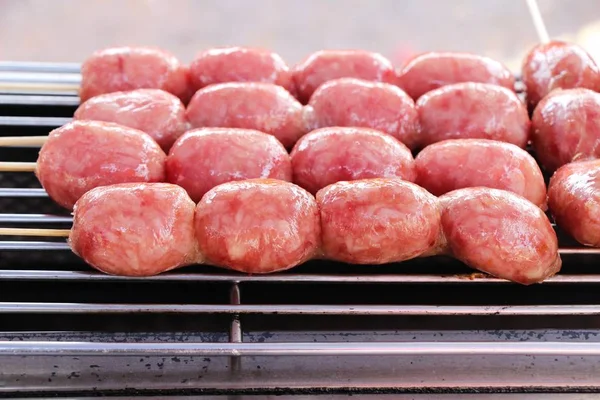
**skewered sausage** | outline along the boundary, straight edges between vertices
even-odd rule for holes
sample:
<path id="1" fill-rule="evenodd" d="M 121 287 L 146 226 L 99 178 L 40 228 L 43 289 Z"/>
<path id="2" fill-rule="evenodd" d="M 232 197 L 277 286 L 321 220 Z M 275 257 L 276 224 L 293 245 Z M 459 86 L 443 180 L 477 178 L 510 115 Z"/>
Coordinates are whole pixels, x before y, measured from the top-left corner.
<path id="1" fill-rule="evenodd" d="M 182 188 L 174 185 L 162 183 L 134 183 L 99 187 L 84 194 L 77 202 L 74 209 L 74 218 L 69 240 L 72 250 L 93 267 L 108 274 L 126 276 L 151 276 L 198 261 L 193 221 L 195 205 Z"/>
<path id="2" fill-rule="evenodd" d="M 112 123 L 95 121 L 74 121 L 52 131 L 40 151 L 36 168 L 36 174 L 40 182 L 52 199 L 65 208 L 71 209 L 77 200 L 86 192 L 96 187 L 119 183 L 134 182 L 156 182 L 165 180 L 165 171 L 164 166 L 166 155 L 152 138 L 142 131 Z"/>
<path id="3" fill-rule="evenodd" d="M 167 180 L 184 188 L 195 202 L 198 202 L 207 191 L 220 184 L 231 181 L 255 178 L 270 178 L 291 181 L 292 175 L 290 156 L 280 142 L 272 136 L 261 132 L 247 129 L 223 128 L 202 128 L 187 132 L 184 136 L 178 139 L 168 155 L 166 163 Z"/>
<path id="4" fill-rule="evenodd" d="M 508 191 L 486 188 L 465 188 L 448 193 L 439 198 L 442 209 L 441 219 L 442 227 L 447 243 L 447 252 L 471 267 L 498 277 L 526 285 L 539 282 L 554 275 L 560 270 L 561 260 L 558 251 L 558 240 L 549 220 L 541 209 L 522 197 Z"/>
<path id="5" fill-rule="evenodd" d="M 396 77 L 394 69 L 390 61 L 378 53 L 359 50 L 324 50 L 313 53 L 293 69 L 293 77 L 300 102 L 306 104 L 315 90 L 322 84 L 330 80 L 347 77 L 380 82 L 395 83 Z"/>
<path id="6" fill-rule="evenodd" d="M 364 128 L 332 127 L 319 129 L 309 133 L 299 140 L 291 153 L 294 182 L 314 194 L 322 188 L 335 182 L 370 178 L 398 178 L 414 182 L 415 176 L 414 160 L 409 149 L 397 140 L 390 136 L 375 130 Z"/>
<path id="7" fill-rule="evenodd" d="M 283 59 L 277 54 L 264 49 L 237 47 L 228 47 L 207 50 L 199 53 L 190 65 L 190 79 L 193 90 L 196 91 L 211 84 L 233 82 L 257 82 L 272 83 L 283 86 L 291 93 L 296 93 L 290 69 Z"/>
<path id="8" fill-rule="evenodd" d="M 81 84 L 80 95 L 81 101 L 85 101 L 92 97 L 102 94 L 120 91 L 125 91 L 143 88 L 161 89 L 173 94 L 186 103 L 193 94 L 190 89 L 188 68 L 180 63 L 174 55 L 160 49 L 144 47 L 120 47 L 101 50 L 94 53 L 81 65 Z"/>
<path id="9" fill-rule="evenodd" d="M 115 92 L 94 97 L 81 104 L 75 112 L 74 120 L 93 120 L 111 122 L 137 129 L 147 133 L 159 144 L 164 151 L 168 151 L 177 138 L 183 134 L 189 128 L 185 115 L 185 107 L 179 98 L 167 92 L 157 89 L 138 89 L 133 91 L 123 92 Z"/>
<path id="10" fill-rule="evenodd" d="M 530 105 L 534 106 L 551 91 L 558 89 L 587 88 L 596 91 L 600 91 L 600 71 L 592 58 L 584 49 L 577 45 L 559 41 L 553 41 L 549 43 L 540 44 L 531 49 L 524 59 L 522 67 L 522 79 L 526 87 L 527 100 Z"/>
<path id="11" fill-rule="evenodd" d="M 223 127 L 253 129 L 274 135 L 286 148 L 291 148 L 294 144 L 306 131 L 306 127 L 302 105 L 287 91 L 282 87 L 274 84 L 262 83 L 226 83 L 212 85 L 200 90 L 195 94 L 190 102 L 186 112 L 187 117 L 193 127 Z"/>
<path id="12" fill-rule="evenodd" d="M 301 188 L 291 183 L 269 179 L 263 180 L 259 179 L 225 183 L 210 190 L 197 205 L 195 216 L 196 235 L 200 249 L 210 264 L 248 273 L 265 273 L 286 270 L 306 261 L 315 255 L 320 245 L 320 229 L 319 212 L 314 197 Z"/>
<path id="13" fill-rule="evenodd" d="M 410 148 L 414 148 L 417 142 L 419 130 L 419 123 L 414 101 L 400 89 L 396 86 L 387 83 L 373 82 L 352 78 L 343 78 L 329 81 L 320 86 L 312 95 L 306 112 L 312 112 L 311 129 L 337 126 L 360 127 L 370 128 L 382 131 L 395 137 Z"/>
<path id="14" fill-rule="evenodd" d="M 548 191 L 548 204 L 557 224 L 579 242 L 589 246 L 600 247 L 600 159 L 570 163 L 561 167 L 555 172 L 550 181 Z"/>
<path id="15" fill-rule="evenodd" d="M 440 215 L 436 198 L 417 185 L 396 179 L 372 179 L 335 183 L 317 192 L 317 201 L 321 215 L 323 253 L 325 258 L 357 264 L 380 264 L 405 260 L 433 252 L 440 243 Z"/>
<path id="16" fill-rule="evenodd" d="M 548 172 L 554 172 L 558 167 L 575 160 L 581 160 L 600 157 L 600 94 L 587 89 L 568 89 L 552 92 L 540 102 L 533 113 L 532 122 L 532 143 L 539 161 Z"/>
<path id="17" fill-rule="evenodd" d="M 424 94 L 432 90 L 451 84 L 466 82 L 488 83 L 501 86 L 514 91 L 515 80 L 510 70 L 501 63 L 490 58 L 466 53 L 438 52 L 429 52 L 415 57 L 404 66 L 399 73 L 398 84 L 409 96 L 416 100 Z"/>
<path id="18" fill-rule="evenodd" d="M 524 148 L 528 142 L 530 122 L 526 107 L 514 92 L 496 85 L 469 82 L 443 86 L 424 95 L 417 101 L 416 105 L 421 124 L 420 145 L 425 146 L 447 139 L 455 139 L 476 138 L 496 140 L 511 143 Z"/>
<path id="19" fill-rule="evenodd" d="M 439 142 L 428 146 L 418 154 L 415 160 L 417 175 L 416 183 L 435 195 L 439 196 L 456 189 L 481 186 L 511 191 L 524 197 L 544 210 L 546 209 L 546 188 L 543 175 L 534 158 L 524 150 L 512 144 L 483 139 L 458 139 Z"/>

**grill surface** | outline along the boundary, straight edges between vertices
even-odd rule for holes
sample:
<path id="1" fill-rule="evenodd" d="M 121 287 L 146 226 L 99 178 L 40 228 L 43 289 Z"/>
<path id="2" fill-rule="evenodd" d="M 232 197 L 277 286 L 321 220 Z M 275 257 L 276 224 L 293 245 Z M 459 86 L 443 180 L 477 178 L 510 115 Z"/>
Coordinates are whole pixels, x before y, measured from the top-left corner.
<path id="1" fill-rule="evenodd" d="M 540 285 L 524 287 L 475 273 L 454 260 L 438 257 L 382 266 L 355 266 L 323 261 L 310 262 L 289 272 L 265 276 L 245 276 L 203 266 L 190 267 L 151 278 L 127 278 L 96 273 L 70 252 L 64 240 L 0 237 L 0 395 L 132 395 L 210 393 L 249 394 L 279 394 L 361 392 L 463 393 L 468 392 L 549 392 L 594 391 L 600 389 L 600 275 L 599 271 L 600 251 L 581 247 L 559 232 L 564 267 L 561 274 Z M 0 134 L 4 136 L 41 135 L 69 120 L 77 103 L 78 65 L 0 63 Z M 72 218 L 48 198 L 32 173 L 0 173 L 0 226 L 69 228 Z M 36 161 L 38 148 L 0 148 L 0 161 Z"/>

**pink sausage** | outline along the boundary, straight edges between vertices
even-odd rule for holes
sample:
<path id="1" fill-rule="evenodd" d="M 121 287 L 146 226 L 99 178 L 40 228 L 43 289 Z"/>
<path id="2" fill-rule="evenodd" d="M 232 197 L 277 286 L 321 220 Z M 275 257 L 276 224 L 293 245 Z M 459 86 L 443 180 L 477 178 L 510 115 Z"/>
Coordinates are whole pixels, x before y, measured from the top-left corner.
<path id="1" fill-rule="evenodd" d="M 72 250 L 93 267 L 107 274 L 123 276 L 151 276 L 196 262 L 198 258 L 193 223 L 195 205 L 183 189 L 177 186 L 163 183 L 130 183 L 100 187 L 93 189 L 82 196 L 75 205 L 73 224 L 69 239 Z"/>
<path id="2" fill-rule="evenodd" d="M 496 85 L 477 83 L 459 83 L 445 86 L 429 92 L 420 98 L 416 104 L 421 126 L 420 143 L 422 147 L 447 139 L 462 139 L 471 138 L 488 139 L 506 142 L 525 148 L 529 138 L 530 121 L 526 107 L 514 92 Z"/>
<path id="3" fill-rule="evenodd" d="M 474 268 L 500 278 L 527 285 L 540 282 L 556 274 L 561 269 L 561 260 L 558 250 L 558 240 L 549 220 L 541 209 L 522 197 L 507 191 L 480 187 L 460 189 L 439 197 L 442 209 L 441 222 L 449 253 L 459 260 Z"/>
<path id="4" fill-rule="evenodd" d="M 540 44 L 531 49 L 524 59 L 522 67 L 522 78 L 526 88 L 528 102 L 533 107 L 543 98 L 553 90 L 559 89 L 585 88 L 600 92 L 600 71 L 592 58 L 584 49 L 577 45 L 558 41 L 553 41 L 546 44 Z"/>
<path id="5" fill-rule="evenodd" d="M 283 59 L 277 54 L 264 49 L 237 47 L 226 47 L 207 50 L 199 53 L 190 65 L 190 78 L 192 87 L 194 91 L 198 90 L 212 84 L 232 82 L 259 82 L 276 84 L 285 87 L 290 93 L 295 94 L 295 88 L 290 69 Z"/>
<path id="6" fill-rule="evenodd" d="M 167 92 L 157 89 L 139 89 L 126 92 L 115 92 L 101 95 L 91 98 L 79 106 L 74 115 L 74 120 L 93 120 L 111 122 L 140 130 L 150 135 L 161 147 L 164 151 L 168 151 L 177 138 L 181 136 L 189 127 L 185 115 L 185 107 L 179 98 Z"/>
<path id="7" fill-rule="evenodd" d="M 222 127 L 252 129 L 258 130 L 273 135 L 287 148 L 291 148 L 300 137 L 305 134 L 307 129 L 302 106 L 291 94 L 282 87 L 274 84 L 260 83 L 225 83 L 212 85 L 200 90 L 194 95 L 187 108 L 186 115 L 193 127 Z"/>
<path id="8" fill-rule="evenodd" d="M 298 97 L 301 102 L 306 104 L 315 90 L 322 84 L 331 80 L 347 77 L 379 82 L 395 83 L 396 77 L 394 69 L 390 61 L 378 53 L 359 50 L 324 50 L 313 53 L 293 69 L 293 77 L 298 93 Z"/>
<path id="9" fill-rule="evenodd" d="M 381 264 L 401 261 L 424 255 L 433 251 L 437 247 L 440 236 L 440 215 L 436 198 L 415 184 L 395 179 L 372 179 L 336 183 L 318 191 L 317 201 L 321 215 L 323 250 L 324 258 L 357 264 Z"/>
<path id="10" fill-rule="evenodd" d="M 83 194 L 96 187 L 120 183 L 141 182 L 159 182 L 165 180 L 165 154 L 154 140 L 144 132 L 112 123 L 95 121 L 74 121 L 52 131 L 40 151 L 37 163 L 36 174 L 40 182 L 51 198 L 63 207 L 70 209 Z"/>
<path id="11" fill-rule="evenodd" d="M 195 216 L 196 237 L 199 247 L 209 264 L 247 273 L 259 274 L 286 270 L 302 263 L 315 256 L 320 246 L 321 231 L 319 213 L 315 199 L 306 191 L 291 183 L 267 179 L 259 179 L 225 183 L 210 190 L 197 205 Z"/>
<path id="12" fill-rule="evenodd" d="M 270 135 L 255 130 L 228 128 L 202 128 L 188 132 L 179 139 L 171 149 L 166 161 L 167 180 L 184 188 L 195 202 L 199 201 L 205 193 L 217 185 L 232 181 L 256 178 L 269 178 L 292 181 L 292 171 L 290 157 L 280 142 Z"/>
<path id="13" fill-rule="evenodd" d="M 186 104 L 192 94 L 189 81 L 188 68 L 180 63 L 174 55 L 160 49 L 144 47 L 119 47 L 101 50 L 94 53 L 83 63 L 81 70 L 81 84 L 80 97 L 82 102 L 101 94 L 145 88 L 161 89 L 171 93 L 178 97 Z"/>
<path id="14" fill-rule="evenodd" d="M 315 91 L 310 100 L 307 112 L 312 112 L 312 129 L 335 126 L 372 128 L 390 134 L 412 149 L 417 145 L 419 130 L 419 123 L 414 101 L 399 88 L 387 83 L 373 82 L 352 78 L 342 78 L 326 82 Z"/>
<path id="15" fill-rule="evenodd" d="M 311 132 L 298 141 L 291 154 L 294 182 L 314 194 L 323 187 L 336 182 L 370 178 L 397 178 L 412 181 L 416 178 L 414 160 L 409 149 L 394 138 L 381 132 L 365 128 L 355 128 L 333 127 L 319 129 Z"/>
<path id="16" fill-rule="evenodd" d="M 539 103 L 532 116 L 532 143 L 539 161 L 548 172 L 552 172 L 561 166 L 572 161 L 577 160 L 600 158 L 600 94 L 587 89 L 567 89 L 552 92 Z"/>
<path id="17" fill-rule="evenodd" d="M 590 160 L 588 161 L 576 162 L 567 164 L 558 169 L 551 178 L 548 190 L 548 198 L 549 206 L 557 224 L 580 243 L 589 246 L 600 247 L 600 160 Z"/>
<path id="18" fill-rule="evenodd" d="M 457 189 L 480 186 L 505 190 L 521 195 L 542 209 L 546 210 L 546 187 L 542 173 L 534 158 L 524 150 L 512 144 L 482 139 L 457 139 L 439 142 L 427 147 L 419 153 L 415 160 L 417 175 L 416 183 L 423 187 L 433 194 L 439 196 Z"/>
<path id="19" fill-rule="evenodd" d="M 466 82 L 475 82 L 492 84 L 502 86 L 510 90 L 514 90 L 515 80 L 510 70 L 501 63 L 490 58 L 466 53 L 436 52 L 431 52 L 417 56 L 407 63 L 399 72 L 398 85 L 409 95 L 416 100 L 424 94 L 430 91 L 450 84 Z"/>

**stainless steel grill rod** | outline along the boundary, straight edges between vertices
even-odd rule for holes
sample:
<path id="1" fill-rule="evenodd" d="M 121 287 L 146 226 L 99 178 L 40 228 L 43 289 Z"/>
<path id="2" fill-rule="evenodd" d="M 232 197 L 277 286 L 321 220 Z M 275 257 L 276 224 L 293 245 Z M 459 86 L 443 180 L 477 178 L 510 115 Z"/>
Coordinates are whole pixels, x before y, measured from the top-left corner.
<path id="1" fill-rule="evenodd" d="M 365 315 L 410 316 L 563 316 L 591 316 L 600 315 L 600 305 L 525 305 L 507 306 L 487 305 L 483 306 L 469 305 L 454 306 L 420 305 L 273 305 L 242 305 L 170 304 L 130 304 L 66 303 L 9 302 L 0 302 L 0 313 L 23 314 L 41 314 L 45 313 L 66 314 L 119 314 L 142 313 L 238 314 L 318 315 Z"/>
<path id="2" fill-rule="evenodd" d="M 0 280 L 8 281 L 12 280 L 35 281 L 76 281 L 133 282 L 144 283 L 182 281 L 205 282 L 234 282 L 249 283 L 254 282 L 279 284 L 280 283 L 333 283 L 356 284 L 398 283 L 417 284 L 489 284 L 487 283 L 514 285 L 512 282 L 479 274 L 474 277 L 470 274 L 450 275 L 424 274 L 287 274 L 261 275 L 239 275 L 231 273 L 167 273 L 149 277 L 130 277 L 109 275 L 94 271 L 18 270 L 0 270 Z M 543 282 L 544 285 L 553 284 L 600 284 L 600 275 L 594 274 L 582 274 L 580 275 L 558 275 Z M 62 247 L 66 245 L 62 243 L 54 243 Z"/>
<path id="3" fill-rule="evenodd" d="M 492 355 L 505 356 L 600 356 L 600 343 L 560 342 L 424 342 L 417 343 L 397 342 L 338 343 L 340 342 L 308 343 L 124 343 L 78 342 L 26 341 L 0 341 L 0 356 L 134 356 L 142 355 L 151 356 L 322 356 L 374 356 L 378 355 L 415 356 L 441 356 L 445 355 L 482 356 Z"/>

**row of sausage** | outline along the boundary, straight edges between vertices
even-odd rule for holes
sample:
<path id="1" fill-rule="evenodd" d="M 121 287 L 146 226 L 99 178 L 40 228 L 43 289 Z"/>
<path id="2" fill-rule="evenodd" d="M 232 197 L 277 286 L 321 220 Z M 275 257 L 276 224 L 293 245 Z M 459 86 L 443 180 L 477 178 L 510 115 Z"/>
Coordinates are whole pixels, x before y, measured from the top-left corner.
<path id="1" fill-rule="evenodd" d="M 128 182 L 171 182 L 184 188 L 197 203 L 213 188 L 227 182 L 263 178 L 292 181 L 313 194 L 335 182 L 379 178 L 394 178 L 417 183 L 431 193 L 439 196 L 457 189 L 472 187 L 488 187 L 513 192 L 543 210 L 547 209 L 546 188 L 542 173 L 535 161 L 525 150 L 511 144 L 483 139 L 460 139 L 443 141 L 425 148 L 414 160 L 407 147 L 390 136 L 372 129 L 333 127 L 316 130 L 302 137 L 290 155 L 273 136 L 253 130 L 226 128 L 201 128 L 187 132 L 176 143 L 167 156 L 151 137 L 140 131 L 112 123 L 93 121 L 74 121 L 52 132 L 40 153 L 36 174 L 51 198 L 70 209 L 83 194 L 96 187 Z M 551 179 L 549 190 L 550 207 L 559 224 L 583 244 L 600 246 L 600 228 L 593 210 L 600 208 L 600 160 L 572 162 L 560 168 Z"/>
<path id="2" fill-rule="evenodd" d="M 489 58 L 466 53 L 432 52 L 419 55 L 397 69 L 382 54 L 356 50 L 326 50 L 313 53 L 297 66 L 290 68 L 278 54 L 264 49 L 233 47 L 206 50 L 198 54 L 189 66 L 184 65 L 171 54 L 157 48 L 129 47 L 103 49 L 93 54 L 82 66 L 82 84 L 80 95 L 83 101 L 100 94 L 144 88 L 163 89 L 178 96 L 186 103 L 196 91 L 212 84 L 230 82 L 255 82 L 272 83 L 282 86 L 305 104 L 317 88 L 329 80 L 346 77 L 389 83 L 399 86 L 415 100 L 425 93 L 448 84 L 463 82 L 477 82 L 495 84 L 513 90 L 515 82 L 513 75 L 502 63 Z M 530 104 L 535 105 L 553 89 L 586 88 L 600 91 L 600 72 L 591 57 L 577 45 L 557 41 L 535 46 L 526 56 L 523 62 L 522 77 Z"/>
<path id="3" fill-rule="evenodd" d="M 575 159 L 594 158 L 600 155 L 600 94 L 588 89 L 571 89 L 555 91 L 545 97 L 535 110 L 531 122 L 524 105 L 513 92 L 496 85 L 469 82 L 450 85 L 428 92 L 415 103 L 401 90 L 392 85 L 342 77 L 324 84 L 316 91 L 307 105 L 303 106 L 279 85 L 260 83 L 232 83 L 216 84 L 197 91 L 187 108 L 175 97 L 164 91 L 153 89 L 141 89 L 98 96 L 82 104 L 75 113 L 75 119 L 97 120 L 117 123 L 148 132 L 167 152 L 180 135 L 193 127 L 225 127 L 253 129 L 273 135 L 288 149 L 292 149 L 295 143 L 308 132 L 322 127 L 345 126 L 372 128 L 391 135 L 414 151 L 446 139 L 481 138 L 511 143 L 524 149 L 531 140 L 539 162 L 549 172 Z"/>
<path id="4" fill-rule="evenodd" d="M 357 264 L 375 265 L 435 255 L 450 255 L 478 270 L 522 284 L 538 283 L 557 273 L 562 268 L 556 235 L 545 214 L 530 202 L 510 192 L 486 188 L 461 189 L 437 198 L 415 184 L 396 179 L 374 179 L 335 183 L 320 190 L 315 197 L 294 184 L 282 181 L 257 179 L 225 183 L 210 190 L 197 205 L 176 185 L 162 183 L 120 184 L 95 188 L 85 194 L 75 205 L 73 226 L 69 240 L 72 250 L 92 266 L 106 273 L 129 276 L 150 276 L 190 264 L 208 264 L 256 275 L 286 270 L 312 259 L 325 259 Z"/>

